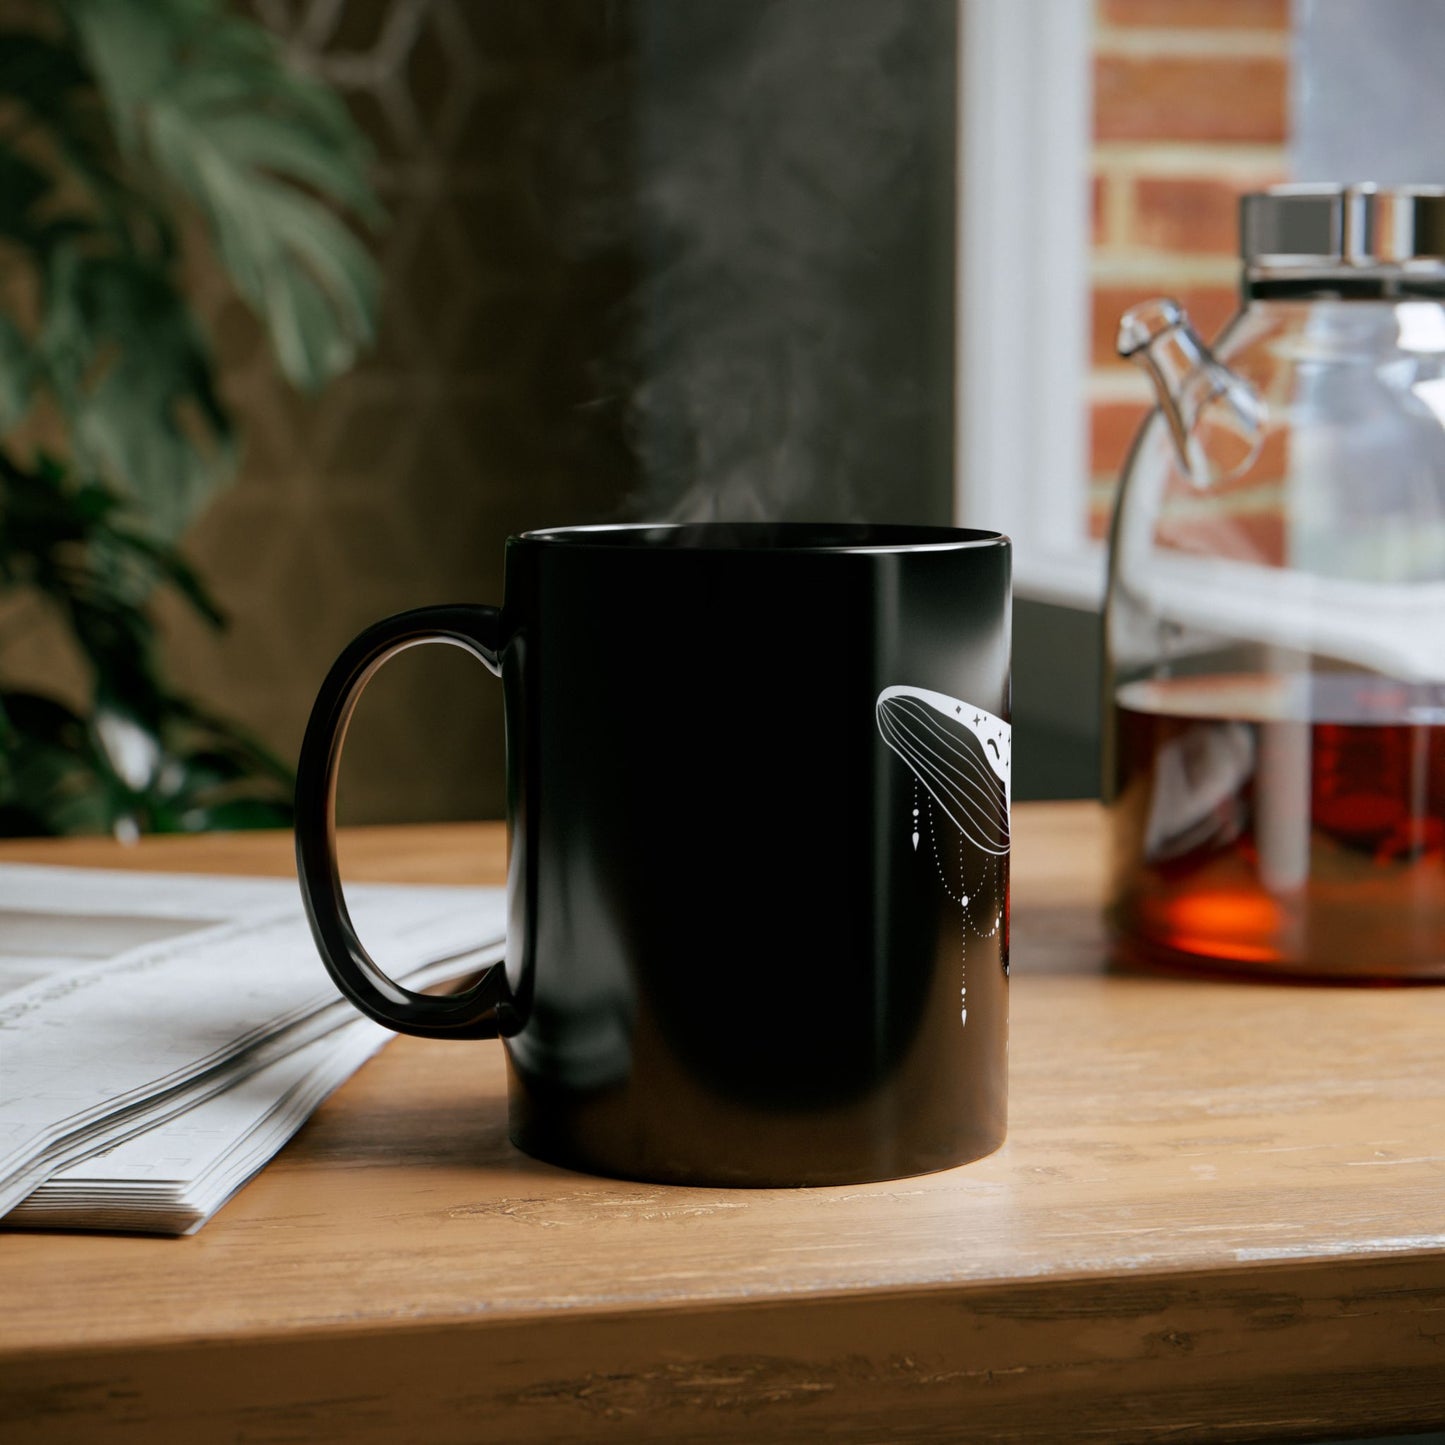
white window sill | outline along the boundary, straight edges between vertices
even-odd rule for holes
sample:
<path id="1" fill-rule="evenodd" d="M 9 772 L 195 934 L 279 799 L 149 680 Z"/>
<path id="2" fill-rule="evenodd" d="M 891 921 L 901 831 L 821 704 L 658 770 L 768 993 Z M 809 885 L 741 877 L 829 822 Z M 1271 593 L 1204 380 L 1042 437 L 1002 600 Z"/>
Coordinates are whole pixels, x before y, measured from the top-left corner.
<path id="1" fill-rule="evenodd" d="M 1013 589 L 1016 597 L 1039 602 L 1089 611 L 1099 611 L 1103 605 L 1106 576 L 1106 550 L 1101 543 L 1088 543 L 1072 550 L 1052 552 L 1016 542 L 1013 563 Z"/>
<path id="2" fill-rule="evenodd" d="M 1019 597 L 1085 610 L 1099 610 L 1104 596 L 1104 548 L 1085 533 L 1088 441 L 1086 395 L 1088 336 L 1092 0 L 961 0 L 959 258 L 955 515 L 960 524 L 1004 531 L 1013 538 L 1014 586 Z"/>

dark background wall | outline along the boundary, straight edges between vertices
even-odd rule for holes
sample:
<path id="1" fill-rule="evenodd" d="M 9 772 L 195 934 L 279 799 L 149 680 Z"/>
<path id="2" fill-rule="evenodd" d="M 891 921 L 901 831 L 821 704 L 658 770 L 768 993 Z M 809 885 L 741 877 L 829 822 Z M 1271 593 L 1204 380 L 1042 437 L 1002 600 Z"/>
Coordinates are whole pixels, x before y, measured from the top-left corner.
<path id="1" fill-rule="evenodd" d="M 1017 763 L 1014 797 L 1020 800 L 1098 797 L 1099 781 L 1101 623 L 1093 611 L 1055 606 L 1017 598 L 1014 607 L 1013 660 L 1013 705 L 1014 753 Z"/>
<path id="2" fill-rule="evenodd" d="M 189 549 L 235 620 L 218 640 L 177 615 L 167 620 L 177 675 L 293 756 L 316 683 L 336 651 L 365 623 L 392 610 L 444 600 L 499 600 L 503 538 L 533 526 L 641 516 L 770 516 L 946 520 L 951 510 L 955 16 L 953 0 L 878 5 L 871 0 L 547 0 L 252 0 L 300 61 L 333 80 L 373 139 L 390 224 L 375 242 L 385 277 L 383 331 L 375 357 L 320 398 L 298 399 L 279 384 L 253 325 L 203 269 L 196 282 L 248 440 L 243 475 L 196 527 Z M 454 649 L 423 649 L 400 656 L 371 685 L 348 744 L 340 816 L 354 822 L 500 815 L 503 807 L 499 695 L 492 679 Z"/>
<path id="3" fill-rule="evenodd" d="M 339 86 L 376 148 L 378 185 L 391 219 L 375 243 L 384 278 L 379 348 L 356 372 L 318 398 L 300 398 L 280 384 L 250 320 L 203 270 L 196 278 L 248 443 L 243 473 L 187 540 L 234 622 L 221 639 L 173 618 L 171 651 L 177 671 L 292 757 L 321 672 L 352 633 L 383 613 L 438 601 L 499 599 L 503 537 L 534 525 L 611 516 L 633 479 L 620 410 L 600 389 L 596 360 L 611 346 L 617 305 L 632 285 L 634 259 L 619 238 L 590 237 L 580 246 L 571 215 L 591 189 L 624 190 L 630 157 L 630 32 L 619 7 L 587 0 L 537 5 L 353 0 L 344 5 L 257 0 L 255 8 L 296 54 Z M 502 810 L 500 697 L 492 680 L 458 651 L 426 648 L 399 657 L 370 688 L 348 745 L 340 805 L 343 821 L 380 821 L 496 815 Z"/>
<path id="4" fill-rule="evenodd" d="M 951 513 L 954 375 L 956 15 L 948 0 L 899 5 L 869 0 L 649 0 L 636 6 L 638 148 L 632 202 L 640 250 L 638 283 L 630 302 L 630 410 L 641 481 L 636 507 L 649 515 L 725 519 L 855 517 L 877 520 L 946 520 Z"/>

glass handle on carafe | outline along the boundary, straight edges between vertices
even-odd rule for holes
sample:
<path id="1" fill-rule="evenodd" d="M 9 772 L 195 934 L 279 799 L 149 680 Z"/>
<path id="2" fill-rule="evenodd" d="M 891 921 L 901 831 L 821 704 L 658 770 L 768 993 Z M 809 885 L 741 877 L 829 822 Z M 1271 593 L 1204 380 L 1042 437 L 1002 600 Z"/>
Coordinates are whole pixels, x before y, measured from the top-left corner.
<path id="1" fill-rule="evenodd" d="M 1181 468 L 1195 486 L 1203 488 L 1235 478 L 1247 470 L 1259 454 L 1265 430 L 1266 405 L 1253 386 L 1216 359 L 1194 329 L 1181 305 L 1169 298 L 1158 298 L 1135 305 L 1122 316 L 1117 341 L 1118 354 L 1141 365 L 1154 384 L 1157 402 L 1168 425 Z"/>

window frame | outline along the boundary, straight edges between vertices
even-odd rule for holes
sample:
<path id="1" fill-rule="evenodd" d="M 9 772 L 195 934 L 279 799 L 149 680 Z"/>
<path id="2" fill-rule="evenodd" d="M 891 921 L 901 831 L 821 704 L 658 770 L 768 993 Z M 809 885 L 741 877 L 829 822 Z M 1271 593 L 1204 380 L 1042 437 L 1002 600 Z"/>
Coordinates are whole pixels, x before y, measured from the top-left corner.
<path id="1" fill-rule="evenodd" d="M 1004 530 L 1014 541 L 1014 591 L 1021 597 L 1091 610 L 1103 606 L 1106 548 L 1088 535 L 1088 332 L 1092 115 L 1092 0 L 959 0 L 959 182 L 957 190 L 958 287 L 956 317 L 955 519 L 961 524 Z"/>

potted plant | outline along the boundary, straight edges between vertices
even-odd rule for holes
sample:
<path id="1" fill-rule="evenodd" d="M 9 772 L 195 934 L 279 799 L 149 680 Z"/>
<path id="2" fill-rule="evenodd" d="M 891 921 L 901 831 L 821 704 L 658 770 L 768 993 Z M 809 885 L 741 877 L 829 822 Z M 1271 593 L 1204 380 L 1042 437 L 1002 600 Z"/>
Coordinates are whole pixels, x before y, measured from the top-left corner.
<path id="1" fill-rule="evenodd" d="M 0 34 L 0 606 L 27 591 L 57 612 L 87 669 L 86 704 L 6 685 L 3 628 L 0 632 L 0 833 L 174 830 L 280 824 L 290 819 L 291 771 L 249 735 L 184 694 L 166 675 L 151 614 L 154 593 L 171 588 L 216 626 L 222 616 L 177 547 L 186 526 L 235 471 L 239 437 L 218 388 L 216 362 L 185 296 L 181 266 L 196 239 L 212 251 L 238 295 L 262 321 L 279 368 L 294 386 L 314 391 L 348 368 L 372 339 L 377 305 L 377 268 L 347 219 L 375 225 L 380 215 L 368 178 L 368 151 L 336 94 L 288 65 L 274 36 L 217 0 L 38 0 Z"/>

